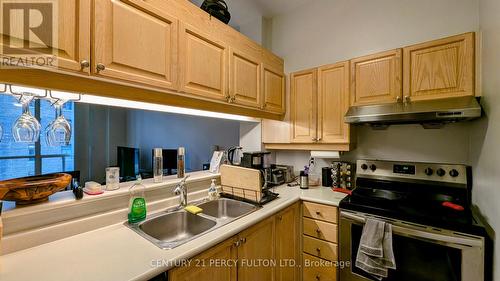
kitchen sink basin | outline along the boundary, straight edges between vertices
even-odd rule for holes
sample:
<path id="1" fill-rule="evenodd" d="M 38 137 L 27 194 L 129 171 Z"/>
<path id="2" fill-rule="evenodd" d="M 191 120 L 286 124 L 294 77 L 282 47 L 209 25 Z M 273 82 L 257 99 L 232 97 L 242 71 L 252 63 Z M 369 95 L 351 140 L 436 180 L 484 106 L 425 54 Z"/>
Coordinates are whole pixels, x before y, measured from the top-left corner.
<path id="1" fill-rule="evenodd" d="M 181 212 L 168 213 L 144 222 L 139 227 L 144 233 L 158 240 L 171 242 L 175 242 L 185 240 L 200 234 L 212 228 L 216 225 L 216 221 L 202 217 L 183 211 Z"/>
<path id="2" fill-rule="evenodd" d="M 222 198 L 217 200 L 200 203 L 198 206 L 203 209 L 203 213 L 196 215 L 190 213 L 179 209 L 172 211 L 159 213 L 148 218 L 143 222 L 136 224 L 125 223 L 125 225 L 143 237 L 159 247 L 163 249 L 171 249 L 197 238 L 206 233 L 214 230 L 258 209 L 252 204 L 242 202 L 235 200 Z"/>
<path id="3" fill-rule="evenodd" d="M 250 213 L 256 209 L 254 205 L 247 203 L 239 201 L 228 199 L 223 198 L 218 200 L 212 201 L 208 201 L 197 206 L 203 209 L 203 214 L 220 219 L 227 219 L 236 218 Z"/>

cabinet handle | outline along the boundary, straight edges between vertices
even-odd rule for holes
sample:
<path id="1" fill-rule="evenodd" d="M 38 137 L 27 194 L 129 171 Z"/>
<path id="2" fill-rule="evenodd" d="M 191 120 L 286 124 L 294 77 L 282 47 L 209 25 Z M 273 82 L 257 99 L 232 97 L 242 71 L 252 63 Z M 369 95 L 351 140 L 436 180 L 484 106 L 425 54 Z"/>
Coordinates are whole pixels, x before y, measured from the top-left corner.
<path id="1" fill-rule="evenodd" d="M 280 214 L 280 216 L 278 216 L 278 218 L 281 222 L 283 219 L 283 218 Z"/>
<path id="2" fill-rule="evenodd" d="M 242 244 L 241 243 L 239 239 L 238 241 L 234 242 L 234 246 L 237 247 L 238 247 Z"/>
<path id="3" fill-rule="evenodd" d="M 411 102 L 411 97 L 409 96 L 405 96 L 405 102 L 407 103 Z"/>
<path id="4" fill-rule="evenodd" d="M 231 103 L 234 103 L 236 99 L 234 96 L 232 97 L 231 98 Z"/>
<path id="5" fill-rule="evenodd" d="M 246 243 L 246 238 L 241 238 L 240 241 L 240 245 Z"/>
<path id="6" fill-rule="evenodd" d="M 315 279 L 316 277 L 316 280 L 320 281 L 320 275 L 316 275 Z"/>
<path id="7" fill-rule="evenodd" d="M 402 99 L 402 97 L 401 96 L 397 96 L 396 101 L 398 103 L 400 103 Z"/>
<path id="8" fill-rule="evenodd" d="M 97 73 L 98 73 L 105 70 L 106 68 L 107 67 L 103 64 L 102 63 L 98 63 L 96 66 Z"/>
<path id="9" fill-rule="evenodd" d="M 82 60 L 80 63 L 81 67 L 82 70 L 86 68 L 90 67 L 90 62 L 86 60 Z"/>
<path id="10" fill-rule="evenodd" d="M 320 137 L 316 139 L 318 140 L 316 141 L 321 141 L 322 139 L 322 137 Z"/>

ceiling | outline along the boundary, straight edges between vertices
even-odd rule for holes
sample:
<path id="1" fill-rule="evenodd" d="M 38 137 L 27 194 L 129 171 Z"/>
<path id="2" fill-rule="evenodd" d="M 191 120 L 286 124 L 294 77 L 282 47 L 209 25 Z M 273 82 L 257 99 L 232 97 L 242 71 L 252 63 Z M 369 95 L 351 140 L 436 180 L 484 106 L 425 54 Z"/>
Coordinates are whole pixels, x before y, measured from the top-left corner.
<path id="1" fill-rule="evenodd" d="M 247 22 L 251 19 L 258 15 L 259 16 L 270 18 L 285 13 L 294 9 L 311 1 L 309 0 L 225 0 L 229 7 L 229 10 L 233 16 L 232 21 L 237 24 Z M 203 0 L 189 0 L 199 6 L 200 6 Z"/>

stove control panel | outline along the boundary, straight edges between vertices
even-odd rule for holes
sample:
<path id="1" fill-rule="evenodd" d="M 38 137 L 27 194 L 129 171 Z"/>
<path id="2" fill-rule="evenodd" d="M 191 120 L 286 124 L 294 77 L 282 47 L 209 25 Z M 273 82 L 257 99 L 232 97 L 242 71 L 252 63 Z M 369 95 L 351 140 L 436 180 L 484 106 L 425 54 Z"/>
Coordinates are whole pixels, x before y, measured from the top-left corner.
<path id="1" fill-rule="evenodd" d="M 434 163 L 422 163 L 400 162 L 388 161 L 366 160 L 357 160 L 357 176 L 360 177 L 395 178 L 419 180 L 443 182 L 462 184 L 467 184 L 467 173 L 468 167 L 464 165 L 438 164 Z"/>

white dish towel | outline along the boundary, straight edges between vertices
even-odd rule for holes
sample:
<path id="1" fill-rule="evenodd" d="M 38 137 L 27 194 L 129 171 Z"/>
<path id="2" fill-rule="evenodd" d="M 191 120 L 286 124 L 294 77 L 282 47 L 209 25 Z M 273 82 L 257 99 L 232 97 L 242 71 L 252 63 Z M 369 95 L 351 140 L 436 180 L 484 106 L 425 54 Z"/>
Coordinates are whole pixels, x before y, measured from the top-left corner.
<path id="1" fill-rule="evenodd" d="M 392 225 L 384 222 L 372 219 L 367 219 L 363 230 L 355 264 L 357 267 L 370 274 L 377 279 L 381 280 L 388 277 L 388 269 L 396 269 L 396 267 L 392 243 Z"/>

